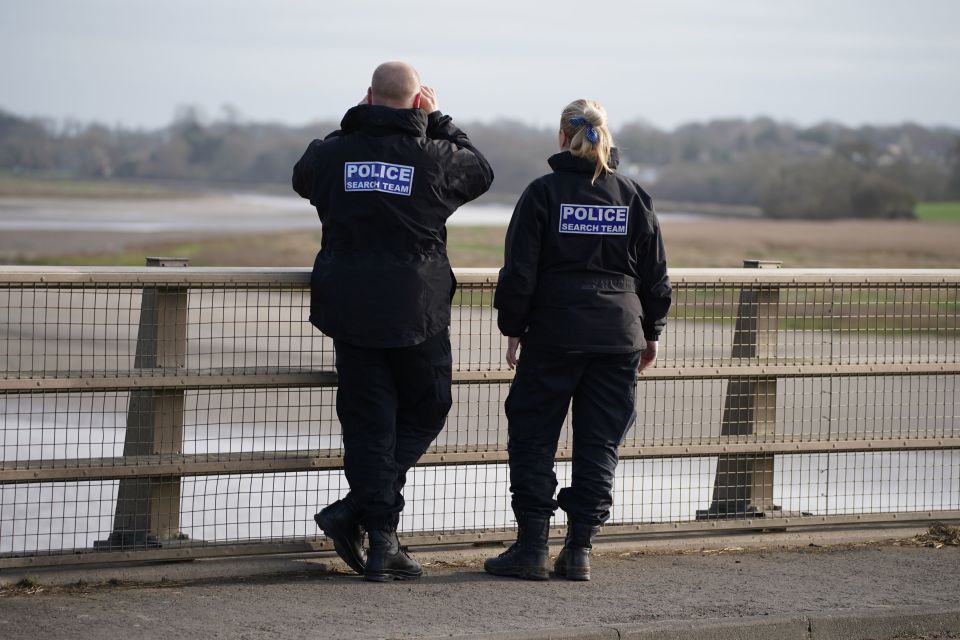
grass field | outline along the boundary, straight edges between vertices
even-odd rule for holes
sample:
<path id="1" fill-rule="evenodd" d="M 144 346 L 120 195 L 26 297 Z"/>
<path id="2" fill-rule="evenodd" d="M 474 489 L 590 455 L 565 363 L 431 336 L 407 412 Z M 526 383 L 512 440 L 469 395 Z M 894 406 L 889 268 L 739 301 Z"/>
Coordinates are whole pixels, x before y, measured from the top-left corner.
<path id="1" fill-rule="evenodd" d="M 8 172 L 0 172 L 0 197 L 21 197 L 115 199 L 172 198 L 190 195 L 180 190 L 162 185 L 113 180 L 78 180 L 63 176 L 52 175 L 46 176 L 29 176 L 15 175 Z"/>
<path id="2" fill-rule="evenodd" d="M 930 222 L 949 222 L 960 223 L 960 201 L 954 201 L 950 202 L 922 202 L 917 204 L 916 210 L 917 216 L 920 220 Z"/>
<path id="3" fill-rule="evenodd" d="M 781 260 L 786 267 L 941 268 L 960 268 L 960 224 L 895 221 L 790 222 L 758 220 L 705 220 L 664 224 L 663 231 L 669 264 L 673 267 L 739 267 L 746 258 Z M 78 265 L 142 265 L 146 255 L 162 255 L 189 258 L 194 266 L 311 266 L 319 245 L 320 233 L 316 232 L 232 235 L 225 237 L 208 236 L 168 242 L 144 242 L 142 238 L 117 240 L 117 249 L 104 248 L 89 252 L 68 251 L 62 254 L 24 258 L 8 257 L 7 263 Z M 449 227 L 448 232 L 448 251 L 454 267 L 498 267 L 502 265 L 505 227 Z"/>
<path id="4" fill-rule="evenodd" d="M 297 232 L 234 235 L 227 237 L 208 237 L 179 242 L 151 242 L 132 244 L 116 251 L 102 250 L 95 252 L 69 252 L 58 255 L 47 255 L 8 259 L 5 263 L 89 266 L 143 266 L 145 256 L 159 255 L 186 258 L 195 266 L 311 266 L 320 245 L 320 230 L 311 233 Z M 448 231 L 448 251 L 455 266 L 468 267 L 491 267 L 500 265 L 503 258 L 503 241 L 505 228 L 493 227 L 451 227 Z"/>

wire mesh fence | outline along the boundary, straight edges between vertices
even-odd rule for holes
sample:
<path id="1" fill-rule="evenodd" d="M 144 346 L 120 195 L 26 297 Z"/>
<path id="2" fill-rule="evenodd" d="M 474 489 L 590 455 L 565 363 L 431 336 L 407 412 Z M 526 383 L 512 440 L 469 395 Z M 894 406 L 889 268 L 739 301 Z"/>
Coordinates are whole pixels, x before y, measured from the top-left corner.
<path id="1" fill-rule="evenodd" d="M 345 493 L 332 342 L 308 325 L 307 271 L 178 268 L 74 269 L 0 267 L 0 565 L 97 560 L 327 548 L 311 515 Z M 612 518 L 605 531 L 614 533 L 723 527 L 789 526 L 812 523 L 960 517 L 960 428 L 956 400 L 960 322 L 960 271 L 741 270 L 674 270 L 675 303 L 657 364 L 637 381 L 638 419 L 622 445 Z M 453 307 L 454 403 L 445 428 L 408 480 L 401 532 L 410 543 L 505 539 L 512 534 L 503 406 L 511 380 L 492 304 L 496 272 L 464 269 Z M 570 435 L 565 425 L 556 461 L 561 487 L 569 479 Z"/>

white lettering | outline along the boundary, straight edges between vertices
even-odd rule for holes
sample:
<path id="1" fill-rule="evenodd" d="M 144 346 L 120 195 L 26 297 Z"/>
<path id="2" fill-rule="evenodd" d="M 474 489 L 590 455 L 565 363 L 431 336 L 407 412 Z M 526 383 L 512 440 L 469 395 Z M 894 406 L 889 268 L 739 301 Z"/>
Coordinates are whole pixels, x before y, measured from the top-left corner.
<path id="1" fill-rule="evenodd" d="M 594 235 L 627 235 L 629 207 L 614 205 L 581 205 L 560 203 L 560 219 L 559 232 L 564 233 L 570 233 Z"/>
<path id="2" fill-rule="evenodd" d="M 414 173 L 414 167 L 373 161 L 345 163 L 344 182 L 345 191 L 378 191 L 393 194 L 410 195 L 412 191 L 412 184 Z"/>

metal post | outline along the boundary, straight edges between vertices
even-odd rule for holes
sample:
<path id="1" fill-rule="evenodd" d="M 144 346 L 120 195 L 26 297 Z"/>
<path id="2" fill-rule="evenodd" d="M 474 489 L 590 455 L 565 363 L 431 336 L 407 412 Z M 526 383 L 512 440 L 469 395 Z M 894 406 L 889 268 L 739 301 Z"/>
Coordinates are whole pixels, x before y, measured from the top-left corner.
<path id="1" fill-rule="evenodd" d="M 180 502 L 180 477 L 153 477 L 124 479 L 119 482 L 114 528 L 108 539 L 95 542 L 94 547 L 99 549 L 157 548 L 166 540 L 186 538 L 179 530 Z M 138 370 L 180 370 L 186 365 L 187 286 L 145 287 L 143 291 L 134 366 Z M 179 390 L 135 390 L 130 393 L 123 457 L 170 453 L 181 453 L 184 391 Z M 146 258 L 147 267 L 188 267 L 190 262 L 183 258 Z"/>
<path id="2" fill-rule="evenodd" d="M 701 520 L 724 518 L 765 517 L 769 512 L 780 510 L 773 502 L 774 455 L 766 454 L 720 456 L 717 465 L 712 502 L 708 509 L 696 511 L 696 519 Z M 741 289 L 731 355 L 737 361 L 749 360 L 758 363 L 764 363 L 776 358 L 778 342 L 778 321 L 779 287 L 748 286 Z M 733 440 L 742 435 L 771 436 L 775 433 L 777 381 L 775 377 L 758 376 L 749 378 L 731 378 L 728 382 L 720 434 Z M 779 268 L 782 263 L 777 261 L 745 260 L 744 268 Z"/>

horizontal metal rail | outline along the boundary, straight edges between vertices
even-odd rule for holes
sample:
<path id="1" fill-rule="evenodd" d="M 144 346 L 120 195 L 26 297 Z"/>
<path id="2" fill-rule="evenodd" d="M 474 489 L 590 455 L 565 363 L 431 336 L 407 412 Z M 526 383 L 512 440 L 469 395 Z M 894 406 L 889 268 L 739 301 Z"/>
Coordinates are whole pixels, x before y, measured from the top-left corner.
<path id="1" fill-rule="evenodd" d="M 331 371 L 270 373 L 259 369 L 249 374 L 234 370 L 227 374 L 217 372 L 180 374 L 162 370 L 146 375 L 132 371 L 130 375 L 49 377 L 0 378 L 0 391 L 23 392 L 86 391 L 146 389 L 202 389 L 239 388 L 312 388 L 335 387 L 337 383 L 337 373 Z M 707 379 L 750 378 L 755 377 L 784 378 L 906 375 L 944 375 L 960 373 L 960 363 L 885 363 L 881 364 L 808 365 L 779 364 L 763 365 L 733 365 L 702 367 L 654 367 L 645 371 L 638 380 Z M 489 371 L 453 371 L 453 384 L 510 382 L 515 374 L 510 369 Z"/>
<path id="2" fill-rule="evenodd" d="M 259 454 L 167 454 L 49 461 L 45 460 L 0 463 L 0 484 L 85 480 L 107 480 L 140 477 L 221 475 L 247 473 L 281 473 L 340 469 L 344 465 L 341 450 L 316 451 L 272 451 Z M 926 450 L 960 449 L 960 437 L 916 438 L 883 438 L 769 442 L 748 436 L 742 436 L 737 439 L 720 437 L 718 442 L 640 446 L 622 446 L 619 451 L 620 459 L 642 459 L 696 457 L 724 455 L 763 455 Z M 505 463 L 509 460 L 507 450 L 500 448 L 451 451 L 435 447 L 419 459 L 418 466 L 434 466 Z M 573 460 L 572 448 L 558 448 L 555 459 L 560 463 Z"/>
<path id="3" fill-rule="evenodd" d="M 273 268 L 171 267 L 160 269 L 145 267 L 56 267 L 2 266 L 0 270 L 0 285 L 42 284 L 46 286 L 61 285 L 173 285 L 207 287 L 263 284 L 302 288 L 310 286 L 310 268 Z M 719 284 L 735 286 L 746 284 L 766 284 L 777 285 L 808 284 L 827 285 L 848 283 L 866 285 L 923 285 L 960 283 L 960 269 L 815 269 L 801 268 L 765 269 L 687 269 L 679 268 L 669 270 L 671 281 L 679 285 Z M 461 269 L 453 270 L 460 285 L 488 285 L 497 283 L 497 269 Z"/>

